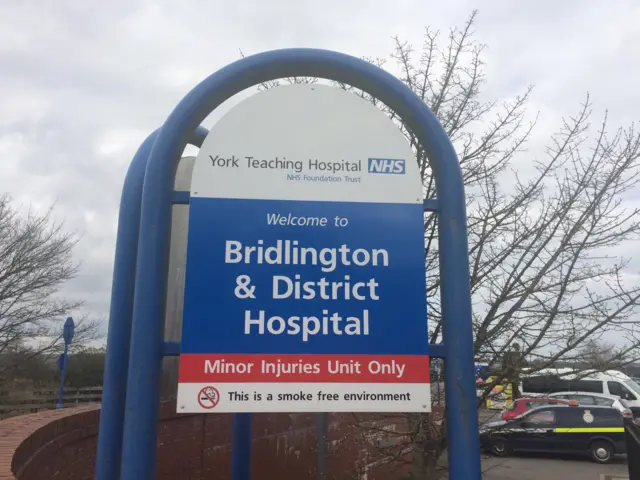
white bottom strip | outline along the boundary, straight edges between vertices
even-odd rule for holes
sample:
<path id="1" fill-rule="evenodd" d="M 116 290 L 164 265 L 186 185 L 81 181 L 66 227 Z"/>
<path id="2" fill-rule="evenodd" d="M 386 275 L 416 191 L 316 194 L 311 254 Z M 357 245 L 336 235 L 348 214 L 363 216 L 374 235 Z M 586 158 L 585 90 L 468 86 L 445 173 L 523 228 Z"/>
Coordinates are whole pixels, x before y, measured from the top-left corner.
<path id="1" fill-rule="evenodd" d="M 303 412 L 427 412 L 431 411 L 430 400 L 430 384 L 398 384 L 316 383 L 182 383 L 178 385 L 177 413 Z"/>

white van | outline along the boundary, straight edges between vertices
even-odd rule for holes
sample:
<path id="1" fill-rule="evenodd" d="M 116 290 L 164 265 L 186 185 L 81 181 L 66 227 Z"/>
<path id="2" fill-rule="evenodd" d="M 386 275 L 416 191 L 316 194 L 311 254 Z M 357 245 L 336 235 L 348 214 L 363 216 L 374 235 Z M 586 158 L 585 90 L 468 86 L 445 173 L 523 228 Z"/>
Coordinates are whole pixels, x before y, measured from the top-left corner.
<path id="1" fill-rule="evenodd" d="M 529 376 L 524 373 L 521 384 L 520 390 L 523 396 L 531 397 L 542 396 L 552 393 L 563 392 L 578 392 L 608 394 L 625 400 L 631 410 L 636 416 L 640 415 L 640 385 L 628 376 L 620 372 L 613 370 L 601 372 L 576 372 L 571 369 L 546 369 L 532 374 Z"/>

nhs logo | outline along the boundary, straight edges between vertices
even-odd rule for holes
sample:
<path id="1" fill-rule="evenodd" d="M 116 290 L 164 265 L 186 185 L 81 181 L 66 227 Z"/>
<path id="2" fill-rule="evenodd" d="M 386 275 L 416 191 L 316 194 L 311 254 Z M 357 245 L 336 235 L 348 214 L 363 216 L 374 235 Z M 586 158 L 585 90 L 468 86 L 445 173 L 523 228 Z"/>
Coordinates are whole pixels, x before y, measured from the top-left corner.
<path id="1" fill-rule="evenodd" d="M 393 174 L 405 174 L 405 160 L 398 159 L 372 158 L 368 158 L 368 173 Z"/>

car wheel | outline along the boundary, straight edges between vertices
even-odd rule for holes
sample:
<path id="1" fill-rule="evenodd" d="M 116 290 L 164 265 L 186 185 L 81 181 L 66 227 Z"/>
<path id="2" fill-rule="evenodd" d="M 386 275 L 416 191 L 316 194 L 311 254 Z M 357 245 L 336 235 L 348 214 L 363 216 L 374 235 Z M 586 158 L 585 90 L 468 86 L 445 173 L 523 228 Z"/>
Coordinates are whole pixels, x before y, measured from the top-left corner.
<path id="1" fill-rule="evenodd" d="M 590 454 L 593 461 L 603 464 L 608 463 L 611 461 L 615 453 L 613 446 L 610 443 L 602 441 L 596 441 L 591 444 L 590 449 Z"/>
<path id="2" fill-rule="evenodd" d="M 490 446 L 490 450 L 493 455 L 500 457 L 504 457 L 509 455 L 513 452 L 510 446 L 504 438 L 496 438 L 491 440 Z"/>

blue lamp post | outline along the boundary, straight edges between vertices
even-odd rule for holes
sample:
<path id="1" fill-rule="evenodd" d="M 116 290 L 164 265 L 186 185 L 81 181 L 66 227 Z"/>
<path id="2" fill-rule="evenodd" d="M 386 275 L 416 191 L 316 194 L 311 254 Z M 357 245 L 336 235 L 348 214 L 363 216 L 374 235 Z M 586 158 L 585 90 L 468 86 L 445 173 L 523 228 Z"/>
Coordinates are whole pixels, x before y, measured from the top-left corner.
<path id="1" fill-rule="evenodd" d="M 63 402 L 62 404 L 64 383 L 68 362 L 68 348 L 72 341 L 75 330 L 75 325 L 72 318 L 68 317 L 65 322 L 63 329 L 64 350 L 58 360 L 58 366 L 61 371 L 58 398 L 56 408 L 58 409 L 63 408 Z"/>

